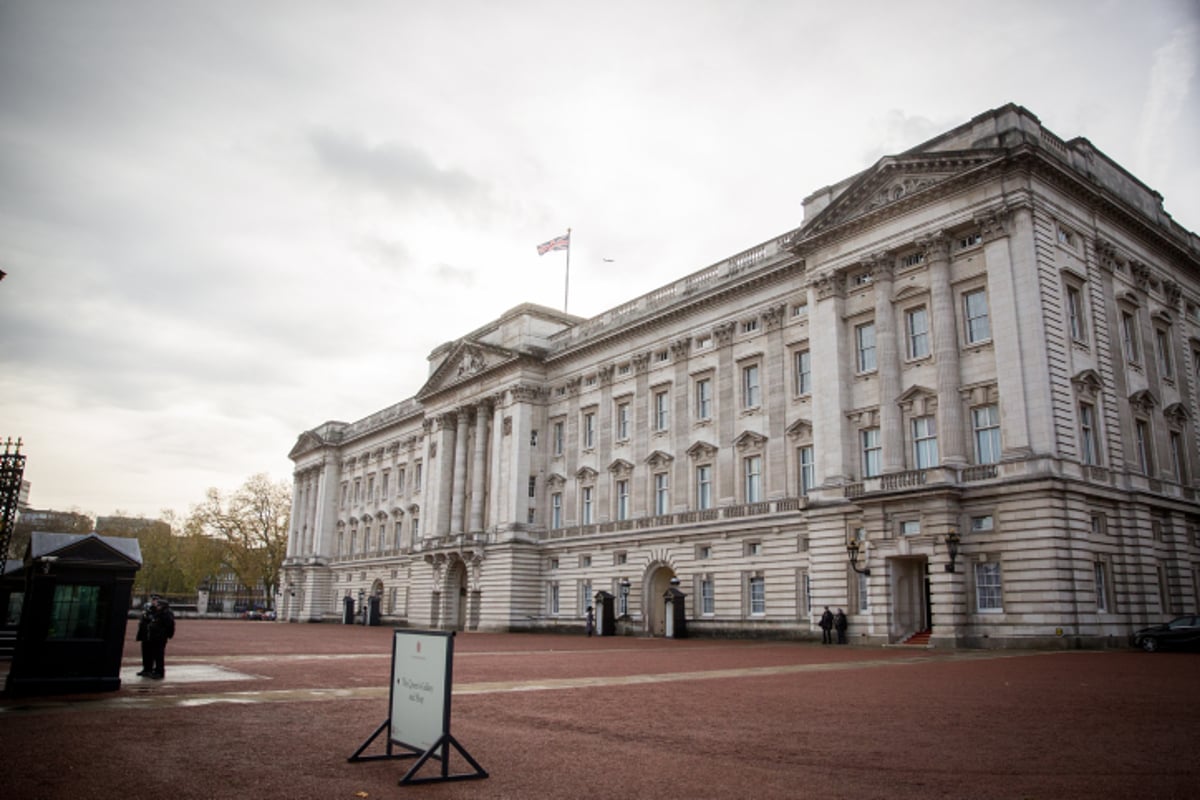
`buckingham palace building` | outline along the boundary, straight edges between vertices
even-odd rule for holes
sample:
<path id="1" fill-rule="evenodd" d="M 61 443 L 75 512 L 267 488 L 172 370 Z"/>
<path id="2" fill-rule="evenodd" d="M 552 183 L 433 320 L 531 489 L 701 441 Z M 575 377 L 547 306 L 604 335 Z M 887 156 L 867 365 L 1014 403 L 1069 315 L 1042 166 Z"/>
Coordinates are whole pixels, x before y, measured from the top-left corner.
<path id="1" fill-rule="evenodd" d="M 823 608 L 846 610 L 851 643 L 890 644 L 917 639 L 935 647 L 1062 647 L 1123 645 L 1134 628 L 1197 609 L 1200 585 L 1200 237 L 1172 221 L 1160 196 L 1083 138 L 1061 140 L 1023 107 L 1008 104 L 805 197 L 799 226 L 589 319 L 524 304 L 430 353 L 428 380 L 411 397 L 351 423 L 328 422 L 301 433 L 293 449 L 295 497 L 278 611 L 281 621 L 337 620 L 372 597 L 387 625 L 469 631 L 580 631 L 587 607 L 607 602 L 620 634 L 816 638 Z"/>

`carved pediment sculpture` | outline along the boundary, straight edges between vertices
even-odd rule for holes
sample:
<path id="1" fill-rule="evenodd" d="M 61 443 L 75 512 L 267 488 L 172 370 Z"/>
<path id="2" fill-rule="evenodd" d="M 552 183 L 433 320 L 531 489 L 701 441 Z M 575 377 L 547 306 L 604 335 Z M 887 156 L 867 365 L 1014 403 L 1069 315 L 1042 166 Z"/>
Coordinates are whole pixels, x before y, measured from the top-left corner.
<path id="1" fill-rule="evenodd" d="M 716 446 L 704 441 L 699 440 L 686 450 L 687 454 L 694 460 L 707 460 L 716 456 L 718 449 Z"/>
<path id="2" fill-rule="evenodd" d="M 746 431 L 734 439 L 734 444 L 739 451 L 743 452 L 760 449 L 766 445 L 767 437 L 754 431 Z"/>

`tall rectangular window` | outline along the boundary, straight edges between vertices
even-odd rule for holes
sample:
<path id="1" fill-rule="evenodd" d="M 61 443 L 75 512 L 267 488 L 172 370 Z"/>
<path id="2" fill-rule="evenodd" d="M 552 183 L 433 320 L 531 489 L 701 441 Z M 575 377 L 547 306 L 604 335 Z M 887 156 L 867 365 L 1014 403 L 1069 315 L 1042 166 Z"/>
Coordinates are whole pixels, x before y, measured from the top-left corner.
<path id="1" fill-rule="evenodd" d="M 548 610 L 551 615 L 558 615 L 560 612 L 560 595 L 558 583 L 553 583 L 549 585 L 548 598 Z"/>
<path id="2" fill-rule="evenodd" d="M 755 455 L 744 458 L 745 500 L 746 503 L 760 502 L 762 495 L 762 456 Z"/>
<path id="3" fill-rule="evenodd" d="M 1138 323 L 1136 313 L 1131 311 L 1121 311 L 1121 330 L 1122 348 L 1127 362 L 1133 364 L 1140 363 L 1138 340 Z"/>
<path id="4" fill-rule="evenodd" d="M 1095 408 L 1090 404 L 1081 402 L 1079 406 L 1080 446 L 1080 457 L 1083 464 L 1088 465 L 1095 465 L 1099 464 L 1098 439 L 1096 425 Z"/>
<path id="5" fill-rule="evenodd" d="M 973 408 L 971 412 L 974 435 L 976 456 L 976 463 L 981 464 L 999 463 L 1001 455 L 1001 444 L 998 405 L 993 404 Z"/>
<path id="6" fill-rule="evenodd" d="M 712 402 L 713 398 L 712 391 L 712 383 L 711 379 L 706 378 L 697 380 L 695 386 L 696 414 L 697 419 L 702 420 L 712 419 Z"/>
<path id="7" fill-rule="evenodd" d="M 806 496 L 815 486 L 815 466 L 814 449 L 812 445 L 806 445 L 798 448 L 798 469 L 800 481 L 799 491 L 801 496 Z"/>
<path id="8" fill-rule="evenodd" d="M 909 359 L 918 359 L 930 355 L 930 346 L 928 316 L 927 309 L 923 306 L 906 312 L 907 345 L 907 354 Z"/>
<path id="9" fill-rule="evenodd" d="M 714 615 L 715 603 L 714 583 L 712 577 L 706 575 L 701 580 L 700 586 L 701 604 L 701 613 L 704 615 Z"/>
<path id="10" fill-rule="evenodd" d="M 875 326 L 873 322 L 855 326 L 855 336 L 857 356 L 857 371 L 861 373 L 874 371 L 876 367 L 876 349 Z"/>
<path id="11" fill-rule="evenodd" d="M 938 455 L 936 422 L 934 416 L 922 416 L 912 420 L 912 425 L 914 452 L 914 467 L 918 469 L 925 469 L 936 467 L 938 463 Z"/>
<path id="12" fill-rule="evenodd" d="M 625 479 L 616 481 L 616 499 L 617 503 L 616 512 L 616 520 L 622 520 L 629 519 L 629 481 Z"/>
<path id="13" fill-rule="evenodd" d="M 595 414 L 590 412 L 583 415 L 583 445 L 584 449 L 592 449 L 595 445 Z"/>
<path id="14" fill-rule="evenodd" d="M 390 473 L 387 471 L 383 471 L 381 479 L 381 495 L 386 500 L 389 496 L 389 483 Z"/>
<path id="15" fill-rule="evenodd" d="M 420 491 L 422 486 L 423 472 L 423 462 L 419 462 L 415 465 L 414 474 L 414 486 L 413 484 L 414 491 Z"/>
<path id="16" fill-rule="evenodd" d="M 655 516 L 662 516 L 668 513 L 669 509 L 669 486 L 668 473 L 663 472 L 654 474 L 654 492 Z"/>
<path id="17" fill-rule="evenodd" d="M 712 465 L 701 465 L 696 468 L 697 496 L 697 508 L 700 510 L 706 510 L 712 507 Z"/>
<path id="18" fill-rule="evenodd" d="M 1073 341 L 1086 342 L 1086 325 L 1084 317 L 1083 295 L 1079 287 L 1069 284 L 1066 289 L 1066 301 L 1069 333 Z"/>
<path id="19" fill-rule="evenodd" d="M 857 590 L 858 612 L 869 612 L 870 608 L 869 576 L 861 573 L 857 573 L 858 585 Z"/>
<path id="20" fill-rule="evenodd" d="M 753 576 L 749 578 L 748 587 L 749 591 L 750 611 L 751 615 L 765 615 L 765 581 L 763 576 Z"/>
<path id="21" fill-rule="evenodd" d="M 982 612 L 998 612 L 1003 610 L 1002 595 L 1001 572 L 999 562 L 978 562 L 974 566 L 977 611 Z"/>
<path id="22" fill-rule="evenodd" d="M 795 390 L 796 394 L 801 396 L 810 394 L 812 390 L 811 361 L 810 350 L 803 350 L 795 353 L 794 361 L 795 383 Z"/>
<path id="23" fill-rule="evenodd" d="M 754 408 L 760 406 L 759 368 L 757 364 L 743 366 L 742 373 L 742 395 L 744 408 Z"/>
<path id="24" fill-rule="evenodd" d="M 628 402 L 618 403 L 616 414 L 617 419 L 616 430 L 618 440 L 623 441 L 629 439 L 630 415 L 630 405 Z"/>
<path id="25" fill-rule="evenodd" d="M 654 430 L 659 431 L 664 431 L 668 429 L 669 417 L 669 397 L 667 391 L 660 391 L 655 393 L 653 397 L 654 409 L 653 422 L 654 420 Z"/>
<path id="26" fill-rule="evenodd" d="M 1155 328 L 1156 351 L 1160 375 L 1160 377 L 1167 379 L 1173 378 L 1173 361 L 1171 354 L 1170 335 L 1168 331 L 1162 328 Z"/>
<path id="27" fill-rule="evenodd" d="M 558 456 L 562 456 L 564 449 L 564 423 L 561 421 L 555 421 L 552 426 L 552 441 L 553 455 Z"/>
<path id="28" fill-rule="evenodd" d="M 536 490 L 537 480 L 536 476 L 531 476 L 528 481 L 528 498 L 536 498 Z"/>
<path id="29" fill-rule="evenodd" d="M 1170 449 L 1170 453 L 1172 472 L 1172 476 L 1177 483 L 1186 483 L 1187 475 L 1183 437 L 1181 433 L 1177 431 L 1170 431 L 1168 443 Z"/>
<path id="30" fill-rule="evenodd" d="M 593 498 L 594 488 L 590 486 L 582 487 L 581 506 L 581 524 L 591 524 L 593 521 Z"/>
<path id="31" fill-rule="evenodd" d="M 1146 420 L 1138 419 L 1134 422 L 1135 434 L 1135 445 L 1139 470 L 1143 475 L 1150 476 L 1153 469 L 1153 457 L 1149 424 Z"/>
<path id="32" fill-rule="evenodd" d="M 584 581 L 579 584 L 578 606 L 578 613 L 581 617 L 586 615 L 587 609 L 591 604 L 592 594 L 592 586 L 590 581 Z"/>
<path id="33" fill-rule="evenodd" d="M 867 478 L 881 475 L 881 444 L 879 427 L 860 430 L 860 436 L 862 456 L 862 477 Z"/>
<path id="34" fill-rule="evenodd" d="M 963 296 L 967 343 L 971 344 L 987 340 L 991 338 L 987 298 L 985 290 L 981 289 L 967 292 Z"/>
<path id="35" fill-rule="evenodd" d="M 551 528 L 556 529 L 562 527 L 562 492 L 554 492 L 551 497 Z"/>
<path id="36" fill-rule="evenodd" d="M 1105 570 L 1105 565 L 1101 562 L 1094 562 L 1094 569 L 1095 594 L 1097 610 L 1101 612 L 1107 612 L 1109 608 L 1107 582 Z"/>

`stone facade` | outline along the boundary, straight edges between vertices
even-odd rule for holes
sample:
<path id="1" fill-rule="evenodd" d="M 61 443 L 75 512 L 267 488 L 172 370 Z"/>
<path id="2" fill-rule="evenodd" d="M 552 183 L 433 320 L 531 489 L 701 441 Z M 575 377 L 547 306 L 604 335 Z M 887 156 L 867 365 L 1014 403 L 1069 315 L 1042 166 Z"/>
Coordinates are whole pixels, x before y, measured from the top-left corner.
<path id="1" fill-rule="evenodd" d="M 1081 138 L 1064 143 L 1025 109 L 1010 104 L 807 197 L 802 226 L 588 320 L 527 304 L 432 352 L 429 380 L 414 397 L 351 424 L 329 422 L 302 434 L 293 451 L 296 496 L 279 618 L 304 621 L 339 618 L 345 596 L 376 593 L 386 621 L 420 627 L 484 630 L 577 629 L 598 591 L 613 593 L 624 631 L 663 633 L 665 593 L 682 590 L 690 634 L 809 637 L 824 606 L 846 608 L 852 641 L 890 643 L 927 629 L 935 646 L 1120 644 L 1134 627 L 1196 607 L 1200 589 L 1200 447 L 1200 239 L 1166 215 L 1160 197 Z"/>

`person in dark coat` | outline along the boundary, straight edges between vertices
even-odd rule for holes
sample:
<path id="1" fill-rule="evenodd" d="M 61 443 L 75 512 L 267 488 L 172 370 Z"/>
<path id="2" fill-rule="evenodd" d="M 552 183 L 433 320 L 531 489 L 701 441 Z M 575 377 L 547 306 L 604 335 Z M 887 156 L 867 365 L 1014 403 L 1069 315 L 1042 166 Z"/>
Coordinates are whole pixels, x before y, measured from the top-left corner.
<path id="1" fill-rule="evenodd" d="M 834 617 L 828 606 L 824 606 L 824 611 L 819 620 L 819 625 L 822 630 L 822 644 L 828 644 L 832 643 L 832 635 L 831 631 L 834 624 Z"/>
<path id="2" fill-rule="evenodd" d="M 843 610 L 839 607 L 834 618 L 834 624 L 837 634 L 837 644 L 847 644 L 846 632 L 848 625 L 847 618 Z"/>
<path id="3" fill-rule="evenodd" d="M 151 602 L 145 603 L 138 625 L 136 639 L 141 645 L 141 652 L 143 669 L 136 674 L 141 677 L 149 677 L 153 671 L 153 660 L 152 649 L 146 635 L 153 608 L 153 600 L 158 596 L 152 596 Z"/>
<path id="4" fill-rule="evenodd" d="M 148 676 L 155 679 L 162 679 L 165 675 L 165 648 L 168 640 L 173 638 L 175 630 L 175 621 L 174 616 L 166 600 L 161 598 L 156 598 L 152 601 L 150 618 L 147 624 L 145 637 L 151 652 L 151 670 Z"/>
<path id="5" fill-rule="evenodd" d="M 595 618 L 593 606 L 588 606 L 586 610 L 586 634 L 589 638 L 593 635 L 595 627 Z"/>

